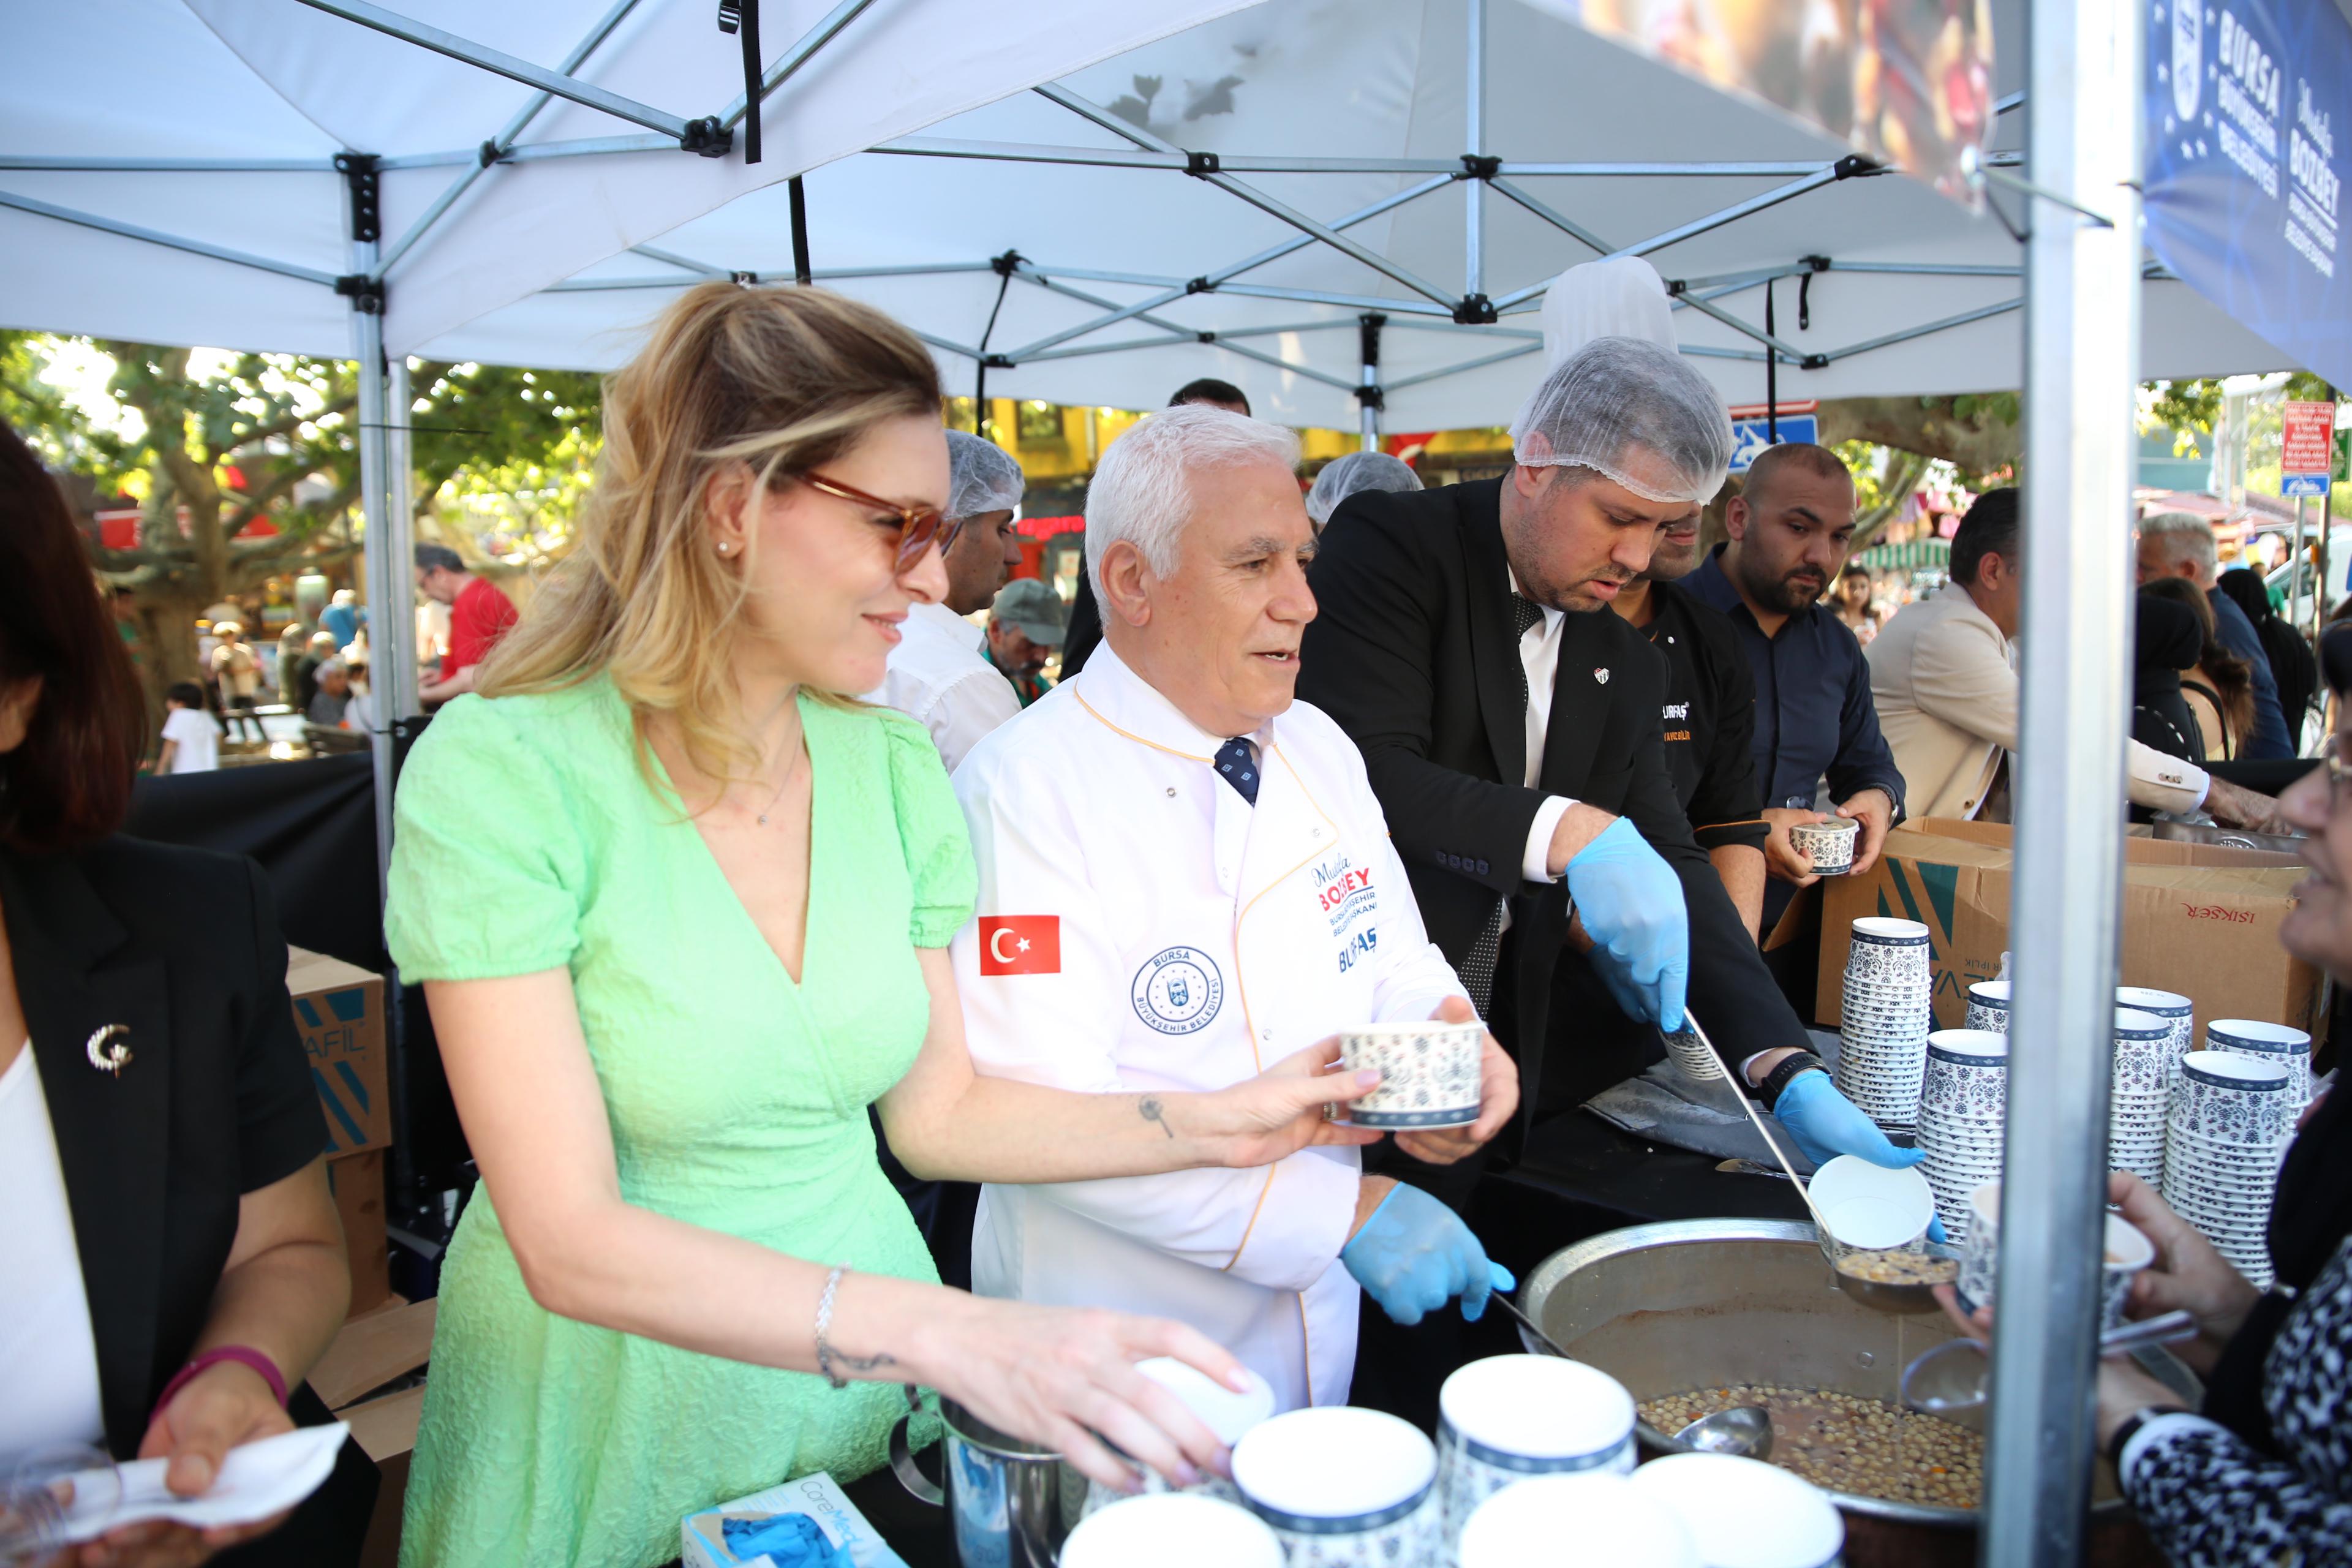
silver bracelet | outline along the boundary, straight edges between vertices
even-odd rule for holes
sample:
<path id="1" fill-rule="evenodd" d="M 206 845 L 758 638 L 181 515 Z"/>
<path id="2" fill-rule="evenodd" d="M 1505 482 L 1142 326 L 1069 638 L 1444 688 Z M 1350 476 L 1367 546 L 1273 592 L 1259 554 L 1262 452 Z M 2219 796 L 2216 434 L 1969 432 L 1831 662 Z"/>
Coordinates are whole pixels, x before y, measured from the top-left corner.
<path id="1" fill-rule="evenodd" d="M 838 1287 L 847 1272 L 846 1267 L 835 1266 L 830 1269 L 822 1291 L 815 1316 L 814 1338 L 818 1368 L 833 1389 L 839 1390 L 848 1386 L 848 1381 L 835 1372 L 833 1365 L 833 1352 L 827 1342 Z"/>

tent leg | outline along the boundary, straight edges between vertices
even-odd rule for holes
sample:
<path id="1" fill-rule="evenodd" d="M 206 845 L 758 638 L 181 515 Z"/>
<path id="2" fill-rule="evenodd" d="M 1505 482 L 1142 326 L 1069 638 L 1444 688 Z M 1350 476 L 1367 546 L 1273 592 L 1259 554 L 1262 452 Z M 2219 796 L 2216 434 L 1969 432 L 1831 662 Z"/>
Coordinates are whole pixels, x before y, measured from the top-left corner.
<path id="1" fill-rule="evenodd" d="M 1379 449 L 1381 439 L 1381 416 L 1384 400 L 1379 376 L 1380 342 L 1381 331 L 1386 322 L 1385 315 L 1368 313 L 1360 318 L 1360 382 L 1357 393 L 1360 413 L 1360 448 L 1369 452 Z"/>
<path id="2" fill-rule="evenodd" d="M 413 603 L 413 594 L 402 577 L 413 554 L 414 525 L 412 415 L 413 395 L 410 368 L 405 355 L 394 357 L 389 364 L 386 455 L 389 508 L 383 525 L 385 553 L 393 566 L 392 597 L 384 603 L 406 610 Z M 380 634 L 388 668 L 371 668 L 373 687 L 388 721 L 413 717 L 420 712 L 414 614 L 402 614 Z"/>
<path id="3" fill-rule="evenodd" d="M 414 636 L 402 637 L 402 621 L 414 622 L 407 611 L 414 595 L 404 563 L 393 554 L 386 396 L 381 315 L 355 310 L 361 488 L 364 522 L 363 562 L 369 607 L 372 663 L 389 668 L 390 679 L 374 677 L 377 687 L 387 690 L 398 682 L 397 669 Z M 372 736 L 375 770 L 380 892 L 388 892 L 388 864 L 392 841 L 394 757 L 392 726 L 397 716 L 389 701 L 377 704 L 377 726 Z"/>
<path id="4" fill-rule="evenodd" d="M 1485 0 L 1466 0 L 1467 27 L 1465 56 L 1465 154 L 1483 155 L 1485 19 Z M 1484 179 L 1475 177 L 1464 180 L 1465 205 L 1465 296 L 1484 296 L 1483 218 Z"/>
<path id="5" fill-rule="evenodd" d="M 2083 1562 L 2094 1442 L 2094 1381 L 2121 878 L 2125 737 L 2133 595 L 2128 560 L 2140 292 L 2137 196 L 2141 12 L 2125 0 L 2037 0 L 2028 10 L 2032 183 L 2110 216 L 2113 226 L 2096 225 L 2055 202 L 2037 200 L 2027 252 L 2022 707 L 2012 920 L 2015 990 L 1999 1260 L 2002 1299 L 2031 1308 L 1997 1314 L 1980 1563 L 2006 1568 L 2052 1568 Z"/>

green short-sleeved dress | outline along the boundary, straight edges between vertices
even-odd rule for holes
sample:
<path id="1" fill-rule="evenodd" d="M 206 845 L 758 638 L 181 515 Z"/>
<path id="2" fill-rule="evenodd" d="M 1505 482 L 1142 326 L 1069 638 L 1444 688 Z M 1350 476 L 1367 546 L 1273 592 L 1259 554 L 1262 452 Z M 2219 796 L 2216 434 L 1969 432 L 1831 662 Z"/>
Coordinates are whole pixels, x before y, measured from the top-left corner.
<path id="1" fill-rule="evenodd" d="M 391 951 L 405 981 L 485 979 L 567 967 L 609 1115 L 622 1192 L 630 1203 L 818 1262 L 929 1281 L 937 1278 L 919 1229 L 878 1167 L 866 1108 L 908 1069 L 925 1036 L 929 1004 L 913 949 L 945 945 L 971 914 L 976 881 L 963 821 L 929 735 L 902 715 L 800 701 L 814 781 L 803 982 L 793 983 L 674 798 L 657 798 L 638 770 L 627 709 L 607 680 L 554 694 L 456 700 L 436 719 L 401 779 L 387 925 Z M 677 1555 L 683 1514 L 820 1469 L 845 1481 L 878 1467 L 903 1395 L 885 1383 L 833 1391 L 820 1377 L 732 1363 L 551 1314 L 532 1301 L 484 1189 L 462 1218 L 446 1259 L 430 1376 L 405 1503 L 402 1568 L 644 1568 Z"/>

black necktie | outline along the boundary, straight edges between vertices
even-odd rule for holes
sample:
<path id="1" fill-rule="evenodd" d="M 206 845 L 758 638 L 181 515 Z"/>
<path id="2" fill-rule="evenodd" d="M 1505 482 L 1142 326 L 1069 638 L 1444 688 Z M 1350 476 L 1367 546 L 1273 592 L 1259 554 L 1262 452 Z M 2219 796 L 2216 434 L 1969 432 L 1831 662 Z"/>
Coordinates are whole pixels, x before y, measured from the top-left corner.
<path id="1" fill-rule="evenodd" d="M 1244 738 L 1236 737 L 1228 740 L 1216 752 L 1214 762 L 1219 775 L 1254 806 L 1258 788 L 1258 764 L 1250 742 Z"/>
<path id="2" fill-rule="evenodd" d="M 1460 976 L 1481 1016 L 1488 1014 L 1506 907 L 1505 901 L 1497 900 L 1460 966 Z M 1508 597 L 1513 624 L 1513 668 L 1518 679 L 1522 722 L 1530 696 L 1522 652 L 1525 634 L 1544 620 L 1543 607 L 1515 591 Z"/>

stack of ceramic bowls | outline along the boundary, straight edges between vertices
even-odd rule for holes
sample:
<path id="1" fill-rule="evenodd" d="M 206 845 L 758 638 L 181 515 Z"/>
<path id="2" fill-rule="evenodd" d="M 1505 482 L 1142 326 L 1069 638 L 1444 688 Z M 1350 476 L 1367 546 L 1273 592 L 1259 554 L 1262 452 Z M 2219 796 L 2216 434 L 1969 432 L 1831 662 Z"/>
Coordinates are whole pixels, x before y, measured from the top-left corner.
<path id="1" fill-rule="evenodd" d="M 1797 1475 L 1754 1458 L 1696 1453 L 1671 1455 L 1653 1460 L 1636 1471 L 1631 1483 L 1637 1491 L 1667 1505 L 1689 1530 L 1702 1563 L 1736 1564 L 1740 1568 L 1829 1568 L 1839 1562 L 1844 1540 L 1842 1517 L 1824 1493 Z M 1552 1561 L 1604 1562 L 1604 1557 L 1559 1557 Z"/>
<path id="2" fill-rule="evenodd" d="M 1969 988 L 1969 999 L 1964 1026 L 1967 1029 L 2005 1034 L 2009 1031 L 2011 984 L 2004 979 L 1974 983 Z"/>
<path id="3" fill-rule="evenodd" d="M 2292 1069 L 2273 1058 L 2210 1050 L 2188 1054 L 2171 1095 L 2162 1194 L 2168 1204 L 2211 1242 L 2248 1281 L 2266 1290 L 2273 1276 L 2264 1238 L 2278 1169 L 2303 1104 L 2294 1091 Z"/>
<path id="4" fill-rule="evenodd" d="M 1929 931 L 1923 923 L 1869 916 L 1854 921 L 1843 988 L 1840 1056 L 1834 1077 L 1836 1087 L 1885 1130 L 1907 1131 L 1916 1123 L 1932 1016 Z"/>
<path id="5" fill-rule="evenodd" d="M 1581 1363 L 1550 1355 L 1495 1356 L 1470 1363 L 1449 1375 L 1441 1389 L 1438 1485 L 1449 1564 L 1455 1562 L 1461 1533 L 1472 1515 L 1487 1498 L 1534 1475 L 1591 1473 L 1626 1474 L 1634 1468 L 1635 1402 L 1622 1385 L 1606 1373 Z"/>
<path id="6" fill-rule="evenodd" d="M 2290 1073 L 2290 1091 L 2299 1108 L 2311 1099 L 2311 1036 L 2290 1026 L 2251 1020 L 2227 1019 L 2210 1022 L 2205 1034 L 2205 1049 L 2255 1057 L 2286 1065 Z"/>
<path id="7" fill-rule="evenodd" d="M 1286 1568 L 1282 1544 L 1264 1522 L 1234 1503 L 1177 1493 L 1126 1498 L 1087 1516 L 1072 1532 L 1058 1555 L 1059 1568 L 1195 1568 L 1205 1563 L 1221 1568 Z"/>
<path id="8" fill-rule="evenodd" d="M 2126 1008 L 2164 1018 L 2172 1026 L 2173 1033 L 2169 1047 L 2169 1061 L 2167 1079 L 2168 1087 L 2178 1075 L 2179 1059 L 2194 1047 L 2194 1003 L 2185 995 L 2158 989 L 2128 985 L 2116 987 L 2116 1003 L 2119 1008 Z"/>
<path id="9" fill-rule="evenodd" d="M 1675 1510 L 1620 1475 L 1590 1474 L 1537 1477 L 1513 1485 L 1479 1506 L 1465 1528 L 1460 1545 L 1461 1568 L 1523 1568 L 1571 1562 L 1621 1568 L 1710 1568 L 1710 1560 L 1702 1559 L 1687 1525 Z M 1378 1568 L 1418 1568 L 1417 1560 L 1380 1559 Z M 1326 1559 L 1293 1557 L 1292 1568 Z"/>
<path id="10" fill-rule="evenodd" d="M 1434 1496 L 1438 1458 L 1432 1441 L 1412 1424 L 1384 1413 L 1345 1405 L 1293 1410 L 1256 1425 L 1232 1449 L 1232 1472 L 1246 1508 L 1265 1521 L 1281 1542 L 1291 1568 L 1383 1568 L 1390 1564 L 1433 1565 L 1443 1559 L 1442 1516 Z"/>
<path id="11" fill-rule="evenodd" d="M 2116 1008 L 2110 1095 L 2109 1168 L 2131 1171 L 2151 1185 L 2161 1187 L 2170 1080 L 2174 1068 L 2173 1045 L 2177 1033 L 2173 1021 L 2129 1007 Z"/>
<path id="12" fill-rule="evenodd" d="M 1922 1167 L 1950 1243 L 1965 1242 L 1969 1225 L 1969 1197 L 1982 1184 L 1998 1179 L 2001 1167 L 2006 1103 L 2007 1036 L 1989 1031 L 1950 1030 L 1931 1033 L 1918 1109 L 1917 1142 L 1926 1156 Z"/>

